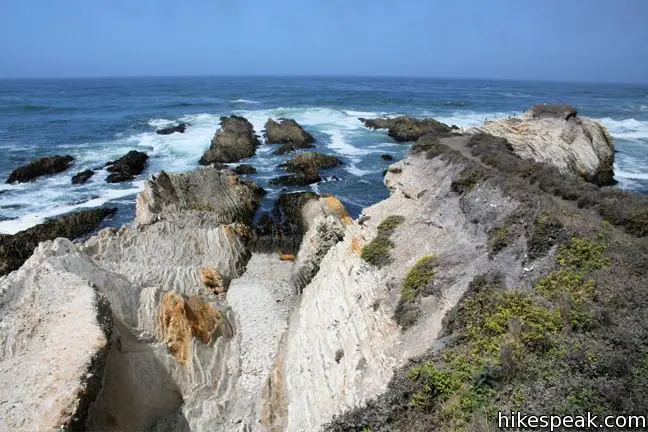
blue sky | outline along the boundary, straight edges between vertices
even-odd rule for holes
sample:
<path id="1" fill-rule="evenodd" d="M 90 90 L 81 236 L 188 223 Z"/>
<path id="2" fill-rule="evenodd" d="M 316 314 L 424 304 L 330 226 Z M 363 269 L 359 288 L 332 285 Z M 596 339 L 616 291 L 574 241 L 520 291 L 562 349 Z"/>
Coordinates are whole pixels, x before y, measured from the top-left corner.
<path id="1" fill-rule="evenodd" d="M 648 0 L 307 0 L 0 0 L 0 77 L 27 77 L 225 75 L 367 75 L 523 79 L 619 82 L 648 82 Z"/>

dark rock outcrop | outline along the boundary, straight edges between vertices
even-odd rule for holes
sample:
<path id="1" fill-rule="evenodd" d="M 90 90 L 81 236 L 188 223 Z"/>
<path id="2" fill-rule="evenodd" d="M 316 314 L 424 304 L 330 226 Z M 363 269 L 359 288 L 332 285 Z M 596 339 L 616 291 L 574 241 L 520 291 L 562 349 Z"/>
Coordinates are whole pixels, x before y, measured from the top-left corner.
<path id="1" fill-rule="evenodd" d="M 388 154 L 384 154 L 380 156 L 382 157 L 381 158 L 386 161 L 391 161 L 393 160 L 393 156 L 392 156 Z"/>
<path id="2" fill-rule="evenodd" d="M 336 167 L 341 165 L 343 163 L 336 157 L 327 155 L 316 152 L 306 152 L 300 154 L 288 161 L 279 165 L 281 168 L 285 168 L 287 171 L 294 172 L 304 171 L 310 169 L 316 169 L 314 170 Z"/>
<path id="3" fill-rule="evenodd" d="M 318 170 L 310 168 L 305 170 L 299 171 L 294 174 L 285 175 L 270 180 L 270 185 L 295 186 L 303 186 L 311 184 L 316 183 L 322 180 Z"/>
<path id="4" fill-rule="evenodd" d="M 307 132 L 293 119 L 281 119 L 279 123 L 272 119 L 268 119 L 265 125 L 265 135 L 266 139 L 269 144 L 292 144 L 293 148 L 310 148 L 315 141 L 313 136 Z"/>
<path id="5" fill-rule="evenodd" d="M 573 117 L 576 117 L 578 113 L 576 109 L 568 105 L 556 104 L 541 104 L 533 106 L 530 110 L 531 115 L 534 119 L 541 118 L 562 118 L 560 119 L 568 120 Z"/>
<path id="6" fill-rule="evenodd" d="M 418 119 L 406 116 L 400 116 L 400 117 L 384 119 L 369 119 L 359 118 L 368 128 L 377 129 L 388 129 L 388 135 L 398 142 L 404 142 L 415 141 L 422 136 L 428 133 L 432 133 L 441 137 L 451 135 L 455 129 L 454 128 L 436 120 L 428 118 L 424 119 Z"/>
<path id="7" fill-rule="evenodd" d="M 6 235 L 0 236 L 0 276 L 5 275 L 19 268 L 32 254 L 37 245 L 44 241 L 51 240 L 61 237 L 72 239 L 83 235 L 97 228 L 104 219 L 114 214 L 118 210 L 114 208 L 98 208 L 64 215 L 12 235 Z"/>
<path id="8" fill-rule="evenodd" d="M 32 161 L 30 164 L 17 168 L 11 172 L 5 183 L 23 182 L 27 182 L 42 176 L 54 174 L 62 172 L 68 169 L 75 157 L 68 155 L 62 156 L 57 155 L 53 156 L 41 158 Z"/>
<path id="9" fill-rule="evenodd" d="M 290 143 L 286 143 L 288 144 L 283 144 L 272 153 L 273 155 L 277 155 L 279 156 L 291 153 L 296 151 L 300 149 L 312 148 L 316 147 L 314 145 L 310 144 L 306 144 L 299 146 L 295 146 L 297 145 Z"/>
<path id="10" fill-rule="evenodd" d="M 257 172 L 256 168 L 248 164 L 243 164 L 236 166 L 233 170 L 234 173 L 238 175 L 251 174 L 253 174 Z"/>
<path id="11" fill-rule="evenodd" d="M 128 181 L 131 181 L 144 170 L 148 157 L 146 153 L 133 150 L 110 164 L 106 169 L 111 173 L 106 180 L 109 183 L 116 183 Z"/>
<path id="12" fill-rule="evenodd" d="M 185 123 L 180 123 L 179 125 L 167 127 L 168 128 L 163 128 L 156 131 L 157 134 L 162 135 L 169 135 L 175 133 L 184 133 L 189 125 Z"/>
<path id="13" fill-rule="evenodd" d="M 282 194 L 275 204 L 271 212 L 267 212 L 262 214 L 255 226 L 255 231 L 254 240 L 251 245 L 253 249 L 260 252 L 273 252 L 278 251 L 284 253 L 296 253 L 299 248 L 303 235 L 307 229 L 306 224 L 302 217 L 302 210 L 306 203 L 312 200 L 316 200 L 320 198 L 318 194 L 311 192 L 298 192 L 294 193 Z"/>
<path id="14" fill-rule="evenodd" d="M 213 163 L 227 163 L 236 162 L 254 155 L 259 142 L 252 125 L 247 119 L 235 115 L 221 118 L 221 128 L 216 134 L 212 140 L 210 148 L 204 153 L 199 162 L 202 165 L 209 165 Z"/>
<path id="15" fill-rule="evenodd" d="M 341 161 L 336 157 L 314 152 L 306 152 L 298 155 L 294 158 L 279 166 L 294 174 L 282 176 L 271 180 L 270 184 L 289 186 L 307 185 L 321 181 L 319 170 L 334 167 L 341 165 Z"/>
<path id="16" fill-rule="evenodd" d="M 75 174 L 72 178 L 72 184 L 78 185 L 86 183 L 95 173 L 93 170 L 86 170 Z"/>

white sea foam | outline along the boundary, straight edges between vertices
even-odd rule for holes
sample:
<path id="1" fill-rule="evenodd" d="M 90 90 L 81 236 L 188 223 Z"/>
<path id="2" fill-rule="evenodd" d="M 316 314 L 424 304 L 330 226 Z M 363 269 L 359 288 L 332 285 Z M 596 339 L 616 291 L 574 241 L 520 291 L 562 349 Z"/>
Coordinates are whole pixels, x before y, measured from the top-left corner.
<path id="1" fill-rule="evenodd" d="M 374 173 L 375 171 L 370 170 L 366 170 L 358 168 L 355 163 L 351 163 L 344 168 L 346 171 L 355 176 L 360 177 L 370 174 Z"/>
<path id="2" fill-rule="evenodd" d="M 41 223 L 47 219 L 77 210 L 98 207 L 112 200 L 134 195 L 143 189 L 143 182 L 136 182 L 134 187 L 127 189 L 107 189 L 102 192 L 101 196 L 73 205 L 62 205 L 49 207 L 36 212 L 27 213 L 20 217 L 12 220 L 0 221 L 0 233 L 13 234 Z"/>
<path id="3" fill-rule="evenodd" d="M 325 131 L 331 138 L 331 142 L 328 147 L 334 150 L 338 153 L 343 155 L 352 156 L 359 156 L 367 153 L 367 150 L 356 147 L 351 144 L 347 143 L 345 139 L 344 133 L 340 130 L 333 129 Z"/>
<path id="4" fill-rule="evenodd" d="M 158 118 L 154 119 L 152 119 L 146 123 L 153 128 L 162 128 L 171 125 L 173 122 L 174 124 L 173 120 Z"/>
<path id="5" fill-rule="evenodd" d="M 615 170 L 615 177 L 618 181 L 618 179 L 639 180 L 648 180 L 648 173 L 640 173 L 623 171 L 619 170 Z"/>
<path id="6" fill-rule="evenodd" d="M 599 120 L 603 125 L 607 127 L 611 135 L 615 138 L 627 140 L 641 140 L 648 141 L 648 121 L 641 121 L 633 118 L 621 120 L 616 120 L 609 118 L 603 118 Z"/>
<path id="7" fill-rule="evenodd" d="M 245 99 L 240 98 L 242 99 L 230 100 L 229 102 L 233 103 L 250 104 L 258 104 L 262 103 L 257 101 Z"/>
<path id="8" fill-rule="evenodd" d="M 371 112 L 358 111 L 350 110 L 343 110 L 343 112 L 347 115 L 351 117 L 356 117 L 369 118 L 367 119 L 373 118 L 382 117 L 386 115 L 388 113 L 381 112 L 383 113 Z"/>
<path id="9" fill-rule="evenodd" d="M 430 112 L 425 112 L 424 115 L 434 118 L 437 120 L 450 125 L 455 125 L 462 128 L 478 127 L 483 125 L 486 120 L 494 120 L 500 118 L 508 117 L 516 113 L 512 112 L 477 113 L 469 111 L 457 111 L 449 115 L 440 115 Z"/>

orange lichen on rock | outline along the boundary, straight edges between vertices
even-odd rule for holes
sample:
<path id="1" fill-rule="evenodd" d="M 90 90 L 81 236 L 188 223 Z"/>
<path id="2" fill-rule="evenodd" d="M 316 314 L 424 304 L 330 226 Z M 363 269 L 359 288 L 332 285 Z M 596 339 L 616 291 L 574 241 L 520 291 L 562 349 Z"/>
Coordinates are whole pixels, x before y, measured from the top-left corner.
<path id="1" fill-rule="evenodd" d="M 296 257 L 295 256 L 294 254 L 282 253 L 281 253 L 279 258 L 280 258 L 281 261 L 294 261 Z"/>
<path id="2" fill-rule="evenodd" d="M 203 343 L 207 344 L 211 342 L 213 338 L 218 337 L 219 334 L 214 334 L 215 330 L 219 329 L 224 320 L 223 314 L 211 305 L 204 303 L 202 298 L 198 296 L 190 296 L 185 302 L 185 315 L 191 328 L 193 336 L 199 338 Z"/>
<path id="3" fill-rule="evenodd" d="M 167 346 L 171 353 L 181 365 L 185 366 L 191 354 L 192 337 L 196 337 L 206 344 L 223 334 L 223 330 L 226 325 L 225 317 L 213 306 L 204 302 L 200 296 L 194 296 L 186 298 L 175 292 L 169 292 L 162 297 L 159 308 L 157 323 L 158 336 Z"/>
<path id="4" fill-rule="evenodd" d="M 200 269 L 200 279 L 203 284 L 212 291 L 217 294 L 223 293 L 227 291 L 229 287 L 229 280 L 223 277 L 221 273 L 216 269 L 210 266 L 208 266 Z"/>
<path id="5" fill-rule="evenodd" d="M 189 358 L 191 343 L 191 328 L 185 314 L 185 301 L 179 294 L 172 292 L 164 295 L 161 301 L 158 316 L 158 332 L 161 340 L 166 343 L 169 350 L 179 363 L 184 366 Z"/>
<path id="6" fill-rule="evenodd" d="M 247 225 L 240 223 L 236 222 L 232 224 L 234 232 L 239 235 L 239 237 L 246 240 L 250 238 L 252 234 L 252 232 L 251 228 Z"/>
<path id="7" fill-rule="evenodd" d="M 330 210 L 334 211 L 344 225 L 348 225 L 352 224 L 352 219 L 350 215 L 342 203 L 337 198 L 333 196 L 329 196 L 327 199 L 327 204 Z"/>
<path id="8" fill-rule="evenodd" d="M 360 239 L 356 237 L 353 237 L 351 241 L 351 248 L 352 252 L 359 256 L 361 255 L 362 251 L 362 243 Z"/>
<path id="9" fill-rule="evenodd" d="M 237 184 L 239 183 L 239 179 L 236 175 L 232 174 L 227 176 L 228 182 L 232 186 Z"/>

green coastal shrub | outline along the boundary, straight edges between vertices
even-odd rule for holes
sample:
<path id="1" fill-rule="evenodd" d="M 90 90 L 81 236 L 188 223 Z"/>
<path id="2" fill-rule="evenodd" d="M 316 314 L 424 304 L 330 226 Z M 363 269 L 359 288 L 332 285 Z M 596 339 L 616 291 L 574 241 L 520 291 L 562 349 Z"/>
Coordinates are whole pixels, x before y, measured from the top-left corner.
<path id="1" fill-rule="evenodd" d="M 424 294 L 426 290 L 433 281 L 436 273 L 436 268 L 438 264 L 438 257 L 437 255 L 421 257 L 417 262 L 407 274 L 402 286 L 401 293 L 402 298 L 409 302 L 414 302 L 420 295 Z"/>
<path id="2" fill-rule="evenodd" d="M 535 219 L 529 236 L 527 240 L 527 245 L 528 255 L 531 260 L 544 256 L 553 246 L 559 242 L 564 234 L 562 223 L 555 216 L 548 214 L 544 214 Z"/>
<path id="3" fill-rule="evenodd" d="M 412 153 L 415 154 L 425 153 L 426 159 L 431 159 L 443 153 L 447 150 L 447 146 L 443 145 L 440 141 L 438 137 L 432 134 L 426 134 L 420 138 L 412 145 L 411 150 Z"/>
<path id="4" fill-rule="evenodd" d="M 510 241 L 510 226 L 507 222 L 500 227 L 492 230 L 489 234 L 489 255 L 491 258 L 498 254 L 502 250 L 508 246 Z"/>
<path id="5" fill-rule="evenodd" d="M 393 215 L 384 219 L 377 227 L 378 233 L 376 237 L 371 242 L 364 246 L 361 252 L 361 258 L 367 262 L 378 267 L 381 267 L 387 264 L 391 261 L 391 257 L 390 253 L 394 245 L 390 238 L 396 228 L 404 222 L 405 218 L 403 216 Z"/>
<path id="6" fill-rule="evenodd" d="M 463 194 L 472 190 L 478 183 L 482 177 L 480 171 L 473 169 L 466 169 L 461 172 L 456 178 L 452 180 L 451 185 L 451 190 L 456 193 Z"/>
<path id="7" fill-rule="evenodd" d="M 607 248 L 605 244 L 586 238 L 573 237 L 568 244 L 560 246 L 556 255 L 556 260 L 560 265 L 573 268 L 585 270 L 585 271 L 596 270 L 610 265 L 609 259 L 604 255 Z"/>

